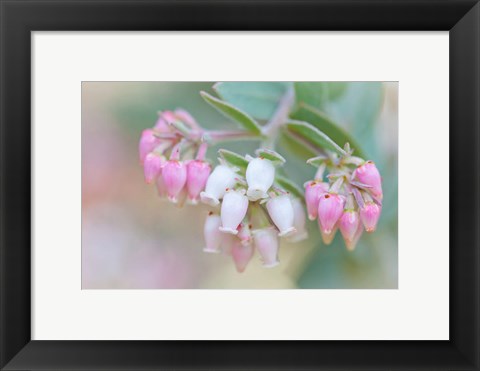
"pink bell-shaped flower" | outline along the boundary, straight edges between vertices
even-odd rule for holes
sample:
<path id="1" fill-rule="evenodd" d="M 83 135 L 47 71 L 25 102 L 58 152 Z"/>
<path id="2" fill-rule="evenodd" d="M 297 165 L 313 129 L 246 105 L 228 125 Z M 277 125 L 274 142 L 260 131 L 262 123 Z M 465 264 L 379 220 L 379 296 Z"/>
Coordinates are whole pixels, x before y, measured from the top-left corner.
<path id="1" fill-rule="evenodd" d="M 266 159 L 260 158 L 255 158 L 250 161 L 247 167 L 246 172 L 246 179 L 248 186 L 247 195 L 251 201 L 255 201 L 268 196 L 267 192 L 273 184 L 275 176 L 275 169 L 271 161 Z"/>
<path id="2" fill-rule="evenodd" d="M 353 251 L 355 248 L 362 234 L 363 234 L 364 228 L 362 223 L 359 223 L 356 231 L 354 236 L 352 240 L 345 240 L 345 244 L 346 246 L 348 251 Z"/>
<path id="3" fill-rule="evenodd" d="M 164 111 L 159 113 L 159 116 L 156 123 L 155 124 L 154 128 L 159 131 L 162 132 L 168 132 L 170 129 L 170 124 L 176 120 L 175 114 L 171 111 Z"/>
<path id="4" fill-rule="evenodd" d="M 218 230 L 221 225 L 221 219 L 219 215 L 210 212 L 207 217 L 205 221 L 204 228 L 204 236 L 206 245 L 203 251 L 210 253 L 220 253 L 221 251 L 222 242 L 223 238 L 223 234 Z"/>
<path id="5" fill-rule="evenodd" d="M 174 203 L 177 203 L 181 192 L 186 183 L 187 177 L 187 170 L 185 165 L 183 162 L 176 160 L 168 160 L 164 165 L 162 171 L 162 175 L 167 192 L 169 200 Z"/>
<path id="6" fill-rule="evenodd" d="M 252 244 L 248 244 L 244 245 L 238 240 L 233 244 L 231 252 L 234 263 L 235 263 L 236 269 L 239 273 L 243 273 L 253 256 L 254 250 Z"/>
<path id="7" fill-rule="evenodd" d="M 222 236 L 222 253 L 227 256 L 231 256 L 233 247 L 239 241 L 237 236 L 232 234 L 224 233 L 219 230 L 218 231 Z"/>
<path id="8" fill-rule="evenodd" d="M 245 194 L 244 190 L 238 191 L 239 190 L 228 189 L 223 198 L 221 209 L 221 215 L 222 225 L 219 229 L 223 232 L 228 233 L 235 235 L 238 234 L 238 227 L 244 218 L 247 212 L 249 202 Z"/>
<path id="9" fill-rule="evenodd" d="M 149 184 L 153 183 L 160 174 L 162 169 L 162 166 L 165 160 L 164 156 L 158 154 L 154 152 L 150 152 L 144 159 L 144 171 L 145 183 Z"/>
<path id="10" fill-rule="evenodd" d="M 320 197 L 328 191 L 328 184 L 320 181 L 310 181 L 305 184 L 305 200 L 307 208 L 308 216 L 309 220 L 316 220 L 318 213 L 318 208 Z"/>
<path id="11" fill-rule="evenodd" d="M 200 193 L 200 195 L 202 202 L 212 206 L 215 206 L 219 204 L 219 200 L 224 196 L 227 188 L 231 188 L 235 185 L 237 176 L 232 169 L 225 165 L 220 165 L 216 167 L 208 178 L 205 188 L 205 191 Z"/>
<path id="12" fill-rule="evenodd" d="M 294 221 L 294 210 L 289 195 L 282 195 L 270 198 L 266 205 L 269 215 L 272 220 L 279 230 L 279 237 L 286 236 L 293 234 L 296 230 L 293 225 Z"/>
<path id="13" fill-rule="evenodd" d="M 294 219 L 293 226 L 295 227 L 296 231 L 289 237 L 289 241 L 294 242 L 298 242 L 304 240 L 308 237 L 308 233 L 305 227 L 306 221 L 306 217 L 304 208 L 302 202 L 297 198 L 292 198 L 291 201 L 293 207 L 294 215 Z"/>
<path id="14" fill-rule="evenodd" d="M 246 246 L 247 245 L 251 244 L 252 238 L 251 230 L 251 226 L 247 223 L 244 222 L 240 224 L 241 225 L 237 228 L 238 230 L 238 235 L 237 235 L 240 240 L 241 243 Z"/>
<path id="15" fill-rule="evenodd" d="M 187 200 L 187 192 L 188 194 L 186 187 L 183 187 L 177 197 L 177 201 L 175 202 L 174 203 L 176 207 L 181 208 L 182 208 Z"/>
<path id="16" fill-rule="evenodd" d="M 276 266 L 279 264 L 278 255 L 279 243 L 277 234 L 276 230 L 272 227 L 266 227 L 268 228 L 259 229 L 252 231 L 255 246 L 263 260 L 263 266 L 267 268 L 271 268 Z"/>
<path id="17" fill-rule="evenodd" d="M 156 177 L 156 185 L 158 196 L 162 198 L 167 196 L 167 190 L 163 178 L 160 173 L 160 175 Z"/>
<path id="18" fill-rule="evenodd" d="M 327 233 L 324 231 L 320 225 L 320 222 L 318 221 L 319 226 L 322 239 L 325 245 L 330 245 L 331 243 L 334 239 L 337 232 L 338 228 L 336 225 L 331 232 Z"/>
<path id="19" fill-rule="evenodd" d="M 155 147 L 159 144 L 161 140 L 159 138 L 155 137 L 154 132 L 152 129 L 147 129 L 142 132 L 142 134 L 139 143 L 139 152 L 140 162 L 143 164 L 146 156 L 155 149 Z"/>
<path id="20" fill-rule="evenodd" d="M 210 164 L 204 161 L 198 160 L 191 160 L 187 165 L 187 187 L 189 200 L 193 203 L 197 204 L 200 192 L 204 189 L 210 174 L 211 169 Z"/>
<path id="21" fill-rule="evenodd" d="M 343 197 L 337 194 L 333 193 L 326 193 L 321 196 L 319 201 L 318 214 L 320 229 L 326 234 L 330 234 L 333 230 L 336 224 L 343 212 L 345 202 Z"/>
<path id="22" fill-rule="evenodd" d="M 381 207 L 372 201 L 367 201 L 361 209 L 360 207 L 360 217 L 363 224 L 367 232 L 374 232 L 376 228 L 381 212 Z"/>
<path id="23" fill-rule="evenodd" d="M 356 168 L 353 174 L 353 176 L 361 183 L 372 187 L 368 189 L 374 196 L 381 200 L 383 197 L 382 187 L 381 180 L 381 176 L 375 164 L 371 161 L 368 161 Z"/>
<path id="24" fill-rule="evenodd" d="M 351 243 L 353 242 L 359 226 L 360 224 L 360 218 L 358 212 L 352 209 L 346 209 L 341 216 L 337 224 L 344 239 L 346 243 Z"/>
<path id="25" fill-rule="evenodd" d="M 195 129 L 201 129 L 197 122 L 189 112 L 185 110 L 181 109 L 176 109 L 175 112 L 175 116 L 181 121 L 188 125 L 190 128 Z"/>

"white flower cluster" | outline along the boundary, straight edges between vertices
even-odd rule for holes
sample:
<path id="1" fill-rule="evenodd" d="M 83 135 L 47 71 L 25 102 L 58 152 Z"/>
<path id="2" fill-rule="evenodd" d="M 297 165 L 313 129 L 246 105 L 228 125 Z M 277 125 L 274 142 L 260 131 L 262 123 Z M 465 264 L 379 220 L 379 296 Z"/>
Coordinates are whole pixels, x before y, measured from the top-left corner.
<path id="1" fill-rule="evenodd" d="M 256 248 L 262 258 L 264 267 L 275 267 L 278 263 L 279 237 L 287 237 L 294 242 L 307 238 L 305 227 L 306 218 L 302 202 L 283 189 L 274 185 L 275 179 L 275 167 L 272 161 L 262 157 L 252 158 L 247 156 L 248 164 L 243 176 L 238 169 L 225 162 L 217 166 L 208 178 L 205 189 L 200 195 L 202 202 L 215 208 L 208 216 L 205 223 L 204 232 L 206 244 L 204 252 L 217 253 L 223 250 L 232 255 L 238 271 L 242 272 L 250 261 Z"/>

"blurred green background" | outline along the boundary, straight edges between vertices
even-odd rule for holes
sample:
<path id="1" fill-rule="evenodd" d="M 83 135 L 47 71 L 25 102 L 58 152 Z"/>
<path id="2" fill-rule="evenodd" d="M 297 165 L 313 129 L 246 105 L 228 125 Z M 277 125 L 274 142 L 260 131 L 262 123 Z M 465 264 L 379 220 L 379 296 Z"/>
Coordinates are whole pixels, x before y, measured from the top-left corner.
<path id="1" fill-rule="evenodd" d="M 159 110 L 186 108 L 205 128 L 216 129 L 236 127 L 203 101 L 198 92 L 203 90 L 215 95 L 212 89 L 213 82 L 83 82 L 82 87 L 82 289 L 178 289 L 182 288 L 237 289 L 295 288 L 312 289 L 398 288 L 398 82 L 351 82 L 324 108 L 325 112 L 354 137 L 368 157 L 376 163 L 383 177 L 384 200 L 382 214 L 376 233 L 363 235 L 354 252 L 347 252 L 339 232 L 330 246 L 322 244 L 316 222 L 307 222 L 310 235 L 308 240 L 295 244 L 282 241 L 279 255 L 281 264 L 273 269 L 263 269 L 257 254 L 243 274 L 237 273 L 230 257 L 222 254 L 215 255 L 203 253 L 203 221 L 209 209 L 202 205 L 179 208 L 158 198 L 155 187 L 146 185 L 143 179 L 143 170 L 138 161 L 138 142 L 142 130 L 153 126 Z M 313 177 L 315 169 L 279 145 L 276 149 L 288 159 L 285 169 L 290 177 L 300 185 Z M 243 142 L 227 143 L 209 149 L 209 159 L 215 161 L 217 148 L 226 148 L 242 154 L 253 153 L 259 142 Z"/>

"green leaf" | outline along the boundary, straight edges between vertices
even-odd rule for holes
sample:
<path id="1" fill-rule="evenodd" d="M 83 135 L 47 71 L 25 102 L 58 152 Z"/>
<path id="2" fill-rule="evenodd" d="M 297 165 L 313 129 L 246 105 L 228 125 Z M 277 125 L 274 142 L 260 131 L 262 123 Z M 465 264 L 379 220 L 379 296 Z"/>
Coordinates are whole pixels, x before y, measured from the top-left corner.
<path id="1" fill-rule="evenodd" d="M 336 100 L 330 102 L 325 110 L 331 118 L 349 131 L 362 145 L 363 150 L 370 156 L 376 157 L 378 154 L 377 142 L 379 138 L 375 135 L 374 126 L 378 118 L 383 102 L 383 84 L 380 82 L 350 82 L 348 88 L 344 94 Z M 353 149 L 355 147 L 352 142 Z"/>
<path id="2" fill-rule="evenodd" d="M 364 153 L 355 139 L 340 126 L 332 120 L 324 113 L 308 105 L 301 105 L 297 111 L 292 114 L 292 118 L 298 120 L 307 122 L 330 137 L 332 141 L 333 141 L 339 145 L 344 146 L 348 142 L 356 155 L 360 157 L 365 157 Z"/>
<path id="3" fill-rule="evenodd" d="M 257 122 L 250 116 L 246 113 L 237 108 L 230 104 L 212 96 L 207 93 L 202 91 L 200 93 L 203 99 L 213 107 L 225 116 L 242 125 L 246 129 L 251 132 L 260 135 L 261 133 L 261 129 Z"/>
<path id="4" fill-rule="evenodd" d="M 212 87 L 218 95 L 223 99 L 254 117 L 261 120 L 268 120 L 274 114 L 279 102 L 286 91 L 290 83 L 282 82 L 219 82 Z"/>
<path id="5" fill-rule="evenodd" d="M 279 187 L 285 190 L 295 196 L 301 199 L 305 198 L 304 197 L 304 193 L 302 188 L 295 183 L 293 182 L 289 179 L 281 175 L 276 174 L 275 181 Z"/>
<path id="6" fill-rule="evenodd" d="M 294 84 L 296 101 L 297 105 L 301 105 L 306 104 L 316 107 L 320 108 L 325 104 L 328 99 L 328 92 L 326 83 L 320 82 L 295 82 Z"/>
<path id="7" fill-rule="evenodd" d="M 224 149 L 220 149 L 218 152 L 219 156 L 226 162 L 230 165 L 239 169 L 243 172 L 245 172 L 248 165 L 248 161 L 242 156 L 234 152 Z"/>
<path id="8" fill-rule="evenodd" d="M 282 165 L 286 162 L 285 158 L 278 153 L 272 150 L 266 149 L 257 149 L 255 152 L 258 157 L 262 157 L 269 160 L 275 164 L 276 165 Z"/>
<path id="9" fill-rule="evenodd" d="M 348 86 L 348 82 L 327 82 L 325 83 L 327 87 L 328 95 L 329 100 L 336 100 L 340 98 L 346 91 Z"/>
<path id="10" fill-rule="evenodd" d="M 361 133 L 375 122 L 381 108 L 383 101 L 383 90 L 381 82 L 355 82 L 350 84 L 348 91 L 338 100 L 330 104 L 329 109 L 339 122 L 343 123 L 351 127 L 352 129 Z"/>
<path id="11" fill-rule="evenodd" d="M 288 151 L 301 159 L 306 160 L 317 155 L 318 154 L 318 150 L 312 146 L 308 146 L 306 142 L 297 137 L 294 137 L 287 132 L 286 130 L 282 130 L 279 136 L 278 145 L 282 148 Z"/>
<path id="12" fill-rule="evenodd" d="M 289 120 L 286 124 L 288 130 L 291 132 L 312 143 L 320 149 L 325 149 L 336 152 L 341 155 L 345 155 L 345 152 L 342 148 L 323 132 L 311 124 L 303 121 Z"/>

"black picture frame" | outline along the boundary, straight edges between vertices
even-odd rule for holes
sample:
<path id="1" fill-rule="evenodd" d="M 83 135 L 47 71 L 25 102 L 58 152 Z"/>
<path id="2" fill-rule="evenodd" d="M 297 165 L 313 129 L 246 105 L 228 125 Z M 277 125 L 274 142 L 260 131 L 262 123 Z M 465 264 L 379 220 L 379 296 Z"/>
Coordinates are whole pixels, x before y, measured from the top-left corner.
<path id="1" fill-rule="evenodd" d="M 117 369 L 121 370 L 186 369 L 260 369 L 283 370 L 344 369 L 403 369 L 480 370 L 479 335 L 479 191 L 480 17 L 480 4 L 474 0 L 391 1 L 375 0 L 264 0 L 257 1 L 131 0 L 0 0 L 1 51 L 0 92 L 1 96 L 0 253 L 1 262 L 0 321 L 0 366 L 2 370 L 64 370 Z M 450 144 L 449 206 L 445 194 L 445 208 L 450 214 L 450 341 L 125 341 L 32 341 L 30 335 L 31 323 L 31 138 L 31 32 L 39 30 L 270 30 L 449 30 L 450 46 Z M 416 241 L 402 241 L 413 247 Z M 428 157 L 432 153 L 426 152 L 418 155 Z"/>

